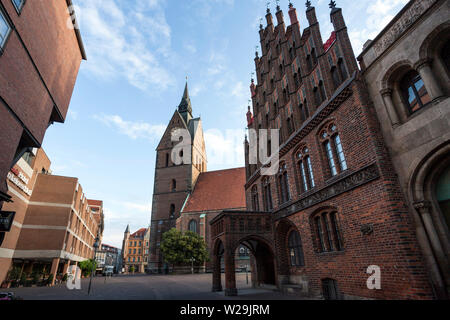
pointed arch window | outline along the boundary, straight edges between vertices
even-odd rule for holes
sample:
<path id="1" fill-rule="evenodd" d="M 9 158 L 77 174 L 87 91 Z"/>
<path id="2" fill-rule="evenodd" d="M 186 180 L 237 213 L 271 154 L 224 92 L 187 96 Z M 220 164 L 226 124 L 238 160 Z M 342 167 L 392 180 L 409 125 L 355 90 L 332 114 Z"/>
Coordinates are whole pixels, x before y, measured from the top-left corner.
<path id="1" fill-rule="evenodd" d="M 170 154 L 166 153 L 165 158 L 165 167 L 168 167 L 169 165 L 169 155 Z"/>
<path id="2" fill-rule="evenodd" d="M 330 123 L 321 133 L 320 137 L 325 150 L 325 152 L 329 166 L 330 171 L 332 176 L 335 176 L 340 173 L 348 169 L 348 168 L 343 148 L 340 136 L 337 130 L 336 125 Z"/>
<path id="3" fill-rule="evenodd" d="M 290 261 L 290 265 L 293 266 L 303 266 L 305 265 L 304 260 L 304 256 L 301 239 L 299 233 L 294 230 L 289 233 L 288 241 L 288 245 Z"/>
<path id="4" fill-rule="evenodd" d="M 338 67 L 340 75 L 341 81 L 342 82 L 348 78 L 348 75 L 344 60 L 342 59 L 344 58 L 339 58 L 338 63 Z"/>
<path id="5" fill-rule="evenodd" d="M 175 206 L 176 205 L 172 204 L 170 206 L 170 219 L 173 219 L 175 216 Z"/>
<path id="6" fill-rule="evenodd" d="M 273 208 L 272 197 L 271 190 L 271 186 L 270 181 L 268 177 L 266 177 L 263 181 L 263 194 L 264 210 L 268 212 L 272 210 Z"/>
<path id="7" fill-rule="evenodd" d="M 289 137 L 294 131 L 293 122 L 292 123 L 291 117 L 288 117 L 286 121 L 288 133 Z"/>
<path id="8" fill-rule="evenodd" d="M 289 183 L 288 179 L 287 166 L 285 163 L 281 163 L 283 164 L 280 164 L 280 168 L 278 176 L 278 180 L 280 197 L 280 204 L 283 204 L 289 201 L 290 199 Z"/>
<path id="9" fill-rule="evenodd" d="M 255 185 L 252 189 L 251 193 L 252 201 L 252 206 L 254 211 L 256 212 L 260 211 L 259 206 L 259 198 L 258 187 L 256 186 Z"/>
<path id="10" fill-rule="evenodd" d="M 340 86 L 341 82 L 341 81 L 338 70 L 334 65 L 331 69 L 331 74 L 334 86 L 334 89 L 336 89 Z"/>
<path id="11" fill-rule="evenodd" d="M 322 252 L 343 251 L 343 244 L 336 211 L 326 211 L 317 214 L 313 217 L 312 222 L 313 220 L 314 239 L 313 239 L 316 246 L 317 252 Z"/>
<path id="12" fill-rule="evenodd" d="M 175 192 L 177 188 L 177 183 L 175 179 L 173 179 L 172 182 L 172 192 Z"/>
<path id="13" fill-rule="evenodd" d="M 301 151 L 297 153 L 297 157 L 298 169 L 300 173 L 301 182 L 302 186 L 302 191 L 304 192 L 308 191 L 316 186 L 315 183 L 311 159 L 309 153 L 309 149 L 306 147 L 301 150 Z"/>

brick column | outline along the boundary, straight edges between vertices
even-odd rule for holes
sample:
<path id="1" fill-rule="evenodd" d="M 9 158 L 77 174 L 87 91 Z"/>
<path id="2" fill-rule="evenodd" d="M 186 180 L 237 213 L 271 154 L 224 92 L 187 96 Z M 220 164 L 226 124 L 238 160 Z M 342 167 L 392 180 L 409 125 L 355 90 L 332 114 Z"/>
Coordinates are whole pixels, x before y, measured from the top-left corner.
<path id="1" fill-rule="evenodd" d="M 228 247 L 225 251 L 224 255 L 225 273 L 225 296 L 237 296 L 236 282 L 235 275 L 235 263 L 234 252 L 232 252 Z"/>
<path id="2" fill-rule="evenodd" d="M 51 286 L 53 286 L 55 282 L 58 268 L 59 266 L 60 259 L 59 258 L 55 258 L 52 260 L 52 264 L 50 273 L 53 274 L 53 280 L 51 284 Z"/>
<path id="3" fill-rule="evenodd" d="M 443 92 L 434 75 L 430 65 L 430 61 L 427 59 L 423 59 L 414 65 L 417 71 L 418 71 L 432 100 L 438 99 L 443 96 Z"/>
<path id="4" fill-rule="evenodd" d="M 213 284 L 212 289 L 213 292 L 219 292 L 223 290 L 222 288 L 221 279 L 221 257 L 219 256 L 214 254 L 212 260 L 212 269 L 213 267 L 212 280 Z"/>
<path id="5" fill-rule="evenodd" d="M 385 89 L 380 92 L 383 98 L 384 103 L 390 119 L 391 123 L 394 128 L 400 125 L 400 121 L 396 110 L 392 99 L 392 90 L 390 89 Z"/>

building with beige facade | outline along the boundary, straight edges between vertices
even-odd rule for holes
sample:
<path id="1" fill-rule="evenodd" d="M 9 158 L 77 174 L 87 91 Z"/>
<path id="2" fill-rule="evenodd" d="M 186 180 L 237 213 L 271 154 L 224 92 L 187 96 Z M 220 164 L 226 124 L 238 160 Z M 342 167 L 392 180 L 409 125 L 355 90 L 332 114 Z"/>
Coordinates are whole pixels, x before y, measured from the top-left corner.
<path id="1" fill-rule="evenodd" d="M 124 273 L 145 273 L 148 268 L 148 264 L 150 239 L 150 228 L 142 228 L 135 232 L 130 235 L 130 229 L 128 225 L 124 233 L 123 248 L 122 246 L 123 263 Z"/>
<path id="2" fill-rule="evenodd" d="M 53 274 L 53 280 L 65 274 L 69 266 L 94 257 L 94 250 L 93 246 L 97 236 L 101 239 L 103 228 L 103 202 L 87 199 L 77 178 L 58 176 L 52 175 L 50 169 L 50 161 L 42 149 L 35 149 L 31 152 L 27 152 L 8 173 L 8 192 L 13 202 L 4 204 L 3 210 L 16 212 L 11 231 L 6 233 L 3 243 L 0 248 L 0 283 L 6 279 L 9 270 L 20 267 L 20 272 L 29 275 L 35 272 L 46 275 Z"/>
<path id="3" fill-rule="evenodd" d="M 450 292 L 450 117 L 450 1 L 440 0 L 411 0 L 375 39 L 367 41 L 359 58 L 364 77 L 381 125 L 381 129 L 392 158 L 410 214 L 414 218 L 416 232 L 426 263 L 433 290 L 437 298 L 449 298 Z"/>

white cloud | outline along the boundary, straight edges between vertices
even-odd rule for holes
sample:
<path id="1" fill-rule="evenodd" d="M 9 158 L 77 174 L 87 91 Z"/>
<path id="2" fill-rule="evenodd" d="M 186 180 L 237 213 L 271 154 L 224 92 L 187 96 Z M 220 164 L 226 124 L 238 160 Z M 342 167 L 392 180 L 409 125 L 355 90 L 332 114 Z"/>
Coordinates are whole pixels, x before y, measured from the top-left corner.
<path id="1" fill-rule="evenodd" d="M 208 168 L 213 170 L 224 167 L 233 167 L 244 166 L 244 148 L 243 143 L 245 134 L 244 130 L 226 130 L 225 135 L 222 131 L 215 129 L 212 129 L 205 131 L 204 136 L 208 159 Z"/>
<path id="2" fill-rule="evenodd" d="M 87 53 L 88 59 L 83 65 L 84 69 L 105 80 L 110 79 L 124 78 L 132 85 L 142 90 L 146 90 L 151 87 L 159 89 L 165 89 L 175 83 L 172 76 L 161 63 L 161 59 L 167 57 L 170 51 L 171 33 L 170 27 L 167 23 L 163 9 L 159 1 L 155 0 L 140 1 L 136 0 L 126 2 L 125 6 L 117 0 L 78 0 L 75 7 Z"/>
<path id="3" fill-rule="evenodd" d="M 98 120 L 109 126 L 115 127 L 121 133 L 133 139 L 144 138 L 152 140 L 155 139 L 159 139 L 164 133 L 166 126 L 162 124 L 154 125 L 140 121 L 136 122 L 123 120 L 120 116 L 116 115 L 94 115 L 94 119 Z"/>

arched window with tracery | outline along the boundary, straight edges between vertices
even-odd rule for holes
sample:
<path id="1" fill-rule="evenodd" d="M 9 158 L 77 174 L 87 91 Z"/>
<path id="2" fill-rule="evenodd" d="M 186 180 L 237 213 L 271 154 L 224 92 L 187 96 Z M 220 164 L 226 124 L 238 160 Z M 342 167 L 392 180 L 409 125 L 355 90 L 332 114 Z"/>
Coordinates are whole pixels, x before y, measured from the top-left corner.
<path id="1" fill-rule="evenodd" d="M 193 219 L 189 222 L 188 229 L 190 231 L 195 233 L 199 232 L 197 230 L 197 221 Z"/>
<path id="2" fill-rule="evenodd" d="M 305 265 L 304 260 L 304 256 L 302 244 L 300 236 L 298 232 L 294 230 L 289 233 L 288 242 L 288 246 L 290 261 L 290 265 L 293 266 L 303 266 Z"/>
<path id="3" fill-rule="evenodd" d="M 330 171 L 332 176 L 335 176 L 340 173 L 348 169 L 348 168 L 343 148 L 340 136 L 338 132 L 335 124 L 329 124 L 325 129 L 321 131 L 320 138 L 323 145 Z"/>
<path id="4" fill-rule="evenodd" d="M 423 81 L 419 74 L 415 70 L 411 70 L 401 79 L 400 84 L 400 88 L 402 96 L 410 114 L 415 112 L 422 108 L 426 105 L 432 101 L 426 89 Z"/>
<path id="5" fill-rule="evenodd" d="M 317 214 L 312 217 L 314 241 L 316 248 L 316 252 L 326 252 L 339 251 L 343 250 L 343 244 L 339 225 L 337 216 L 337 212 L 331 210 L 329 211 L 321 212 Z"/>
<path id="6" fill-rule="evenodd" d="M 273 208 L 272 196 L 271 191 L 271 186 L 270 181 L 268 177 L 265 177 L 263 181 L 263 194 L 264 210 L 267 211 L 267 212 L 272 210 Z"/>
<path id="7" fill-rule="evenodd" d="M 301 183 L 303 192 L 309 191 L 315 187 L 315 183 L 311 159 L 309 154 L 309 150 L 306 146 L 297 153 L 297 158 L 298 168 L 300 175 Z"/>
<path id="8" fill-rule="evenodd" d="M 258 187 L 254 185 L 251 191 L 252 206 L 253 210 L 257 212 L 260 211 L 259 206 L 259 198 Z"/>
<path id="9" fill-rule="evenodd" d="M 278 177 L 278 181 L 280 197 L 280 204 L 283 204 L 289 201 L 290 199 L 289 183 L 288 179 L 287 166 L 284 162 L 280 166 Z"/>

